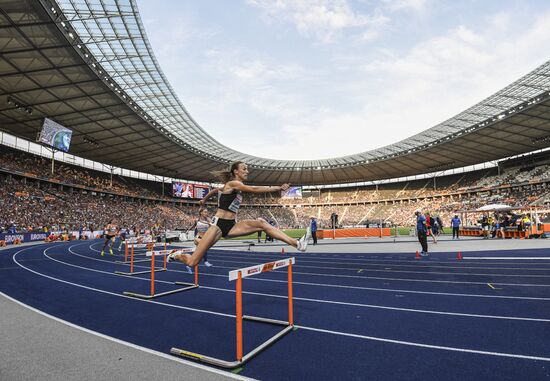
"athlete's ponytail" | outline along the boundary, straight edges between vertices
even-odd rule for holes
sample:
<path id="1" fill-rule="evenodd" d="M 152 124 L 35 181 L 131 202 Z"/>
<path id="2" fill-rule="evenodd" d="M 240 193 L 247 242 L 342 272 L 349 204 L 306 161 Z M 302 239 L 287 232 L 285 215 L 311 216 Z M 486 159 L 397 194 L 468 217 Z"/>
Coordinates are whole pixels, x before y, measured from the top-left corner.
<path id="1" fill-rule="evenodd" d="M 239 161 L 232 163 L 228 170 L 226 171 L 223 170 L 217 171 L 212 172 L 212 174 L 218 178 L 222 183 L 226 183 L 231 180 L 235 179 L 234 171 L 238 170 L 240 164 L 244 164 L 243 162 Z"/>

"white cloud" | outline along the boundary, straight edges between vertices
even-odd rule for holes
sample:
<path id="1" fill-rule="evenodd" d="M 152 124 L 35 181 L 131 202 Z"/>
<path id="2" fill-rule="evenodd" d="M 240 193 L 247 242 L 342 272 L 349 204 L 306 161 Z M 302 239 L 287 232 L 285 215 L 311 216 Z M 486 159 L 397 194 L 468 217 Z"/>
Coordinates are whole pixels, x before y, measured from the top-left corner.
<path id="1" fill-rule="evenodd" d="M 412 10 L 417 11 L 421 11 L 427 6 L 428 0 L 383 0 L 386 5 L 387 9 L 394 11 Z"/>
<path id="2" fill-rule="evenodd" d="M 550 12 L 536 17 L 529 27 L 519 34 L 514 19 L 503 14 L 494 17 L 485 28 L 474 30 L 465 26 L 456 27 L 445 34 L 417 44 L 404 55 L 388 52 L 385 58 L 364 65 L 354 81 L 343 85 L 350 98 L 359 99 L 361 107 L 350 112 L 342 112 L 337 109 L 326 110 L 322 117 L 306 120 L 285 120 L 283 129 L 286 139 L 276 142 L 262 150 L 264 156 L 289 159 L 325 158 L 361 152 L 391 144 L 429 128 L 457 114 L 518 79 L 546 60 L 550 51 L 550 36 L 547 32 L 547 27 L 550 23 Z M 499 27 L 495 31 L 495 22 Z"/>
<path id="3" fill-rule="evenodd" d="M 330 43 L 335 42 L 344 30 L 353 29 L 358 29 L 365 39 L 370 41 L 378 35 L 377 30 L 383 27 L 389 20 L 381 13 L 377 11 L 371 15 L 359 13 L 353 9 L 346 0 L 247 0 L 248 3 L 262 10 L 266 21 L 271 22 L 275 19 L 292 23 L 303 36 L 315 38 L 324 43 Z"/>
<path id="4" fill-rule="evenodd" d="M 164 61 L 169 62 L 170 82 L 188 68 L 194 69 L 175 88 L 187 93 L 183 101 L 193 117 L 210 134 L 224 145 L 249 154 L 276 159 L 306 159 L 342 156 L 378 148 L 393 143 L 431 127 L 455 115 L 519 78 L 547 60 L 550 52 L 550 13 L 541 12 L 536 17 L 508 12 L 496 13 L 472 25 L 451 23 L 450 29 L 438 33 L 427 31 L 424 35 L 432 36 L 417 42 L 413 36 L 402 45 L 383 39 L 384 45 L 357 46 L 357 39 L 379 39 L 377 33 L 386 25 L 373 27 L 375 16 L 389 10 L 383 6 L 365 15 L 353 9 L 345 1 L 271 1 L 249 0 L 252 4 L 276 22 L 290 22 L 299 33 L 326 42 L 335 41 L 341 36 L 346 36 L 318 55 L 315 49 L 307 50 L 316 56 L 311 60 L 300 51 L 287 57 L 273 55 L 266 49 L 239 46 L 235 41 L 205 39 L 208 47 L 201 60 L 188 62 L 186 54 L 175 54 L 169 39 L 165 42 Z M 199 28 L 169 32 L 188 42 L 201 37 Z M 394 10 L 422 10 L 422 2 L 399 2 Z M 215 27 L 195 23 L 218 38 Z M 352 30 L 353 38 L 343 33 Z"/>

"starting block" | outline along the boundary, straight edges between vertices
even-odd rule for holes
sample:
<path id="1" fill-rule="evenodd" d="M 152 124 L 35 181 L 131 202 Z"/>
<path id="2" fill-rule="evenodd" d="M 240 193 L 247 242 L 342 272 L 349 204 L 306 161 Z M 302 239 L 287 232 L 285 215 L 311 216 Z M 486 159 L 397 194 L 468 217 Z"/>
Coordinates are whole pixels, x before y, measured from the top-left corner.
<path id="1" fill-rule="evenodd" d="M 294 329 L 293 310 L 292 267 L 295 262 L 295 257 L 235 270 L 229 272 L 229 281 L 236 280 L 236 361 L 229 361 L 195 353 L 174 347 L 170 352 L 171 354 L 206 363 L 225 368 L 235 368 L 242 365 L 260 352 L 292 330 Z M 268 318 L 247 315 L 243 315 L 242 308 L 242 279 L 257 274 L 270 271 L 284 267 L 288 267 L 288 321 L 277 320 Z M 243 355 L 243 333 L 242 326 L 243 320 L 248 320 L 286 327 L 280 331 L 269 339 L 255 348 L 247 354 Z"/>

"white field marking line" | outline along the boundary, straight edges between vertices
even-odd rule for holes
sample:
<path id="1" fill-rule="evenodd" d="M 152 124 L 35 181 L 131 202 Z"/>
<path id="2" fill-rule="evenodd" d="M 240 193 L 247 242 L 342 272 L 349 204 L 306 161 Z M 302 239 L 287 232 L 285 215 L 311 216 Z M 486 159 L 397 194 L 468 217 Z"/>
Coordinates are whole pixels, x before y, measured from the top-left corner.
<path id="1" fill-rule="evenodd" d="M 137 275 L 130 275 L 116 274 L 111 271 L 107 271 L 90 268 L 77 265 L 66 262 L 53 258 L 46 254 L 43 254 L 48 258 L 56 262 L 61 263 L 65 265 L 82 269 L 89 271 L 131 279 L 140 280 L 150 282 L 150 277 L 146 273 L 141 276 Z M 88 256 L 76 253 L 72 249 L 75 247 L 81 245 L 73 245 L 68 247 L 68 251 L 75 256 L 77 256 L 89 260 L 101 262 L 109 264 L 114 264 L 119 265 L 130 266 L 129 264 L 117 263 L 107 260 L 95 258 L 92 258 Z M 154 279 L 156 283 L 164 283 L 172 285 L 174 284 L 174 281 L 166 281 L 158 279 Z M 169 272 L 173 272 L 177 273 L 188 274 L 187 271 L 179 270 L 166 270 Z M 227 278 L 227 275 L 211 274 L 206 274 L 202 273 L 201 275 L 207 275 Z M 150 269 L 150 266 L 144 266 L 134 265 L 135 269 L 136 268 Z"/>
<path id="2" fill-rule="evenodd" d="M 550 260 L 550 257 L 464 257 L 461 259 L 466 260 L 473 260 L 471 259 L 480 260 Z"/>
<path id="3" fill-rule="evenodd" d="M 492 315 L 470 314 L 450 312 L 440 311 L 424 310 L 374 305 L 358 303 L 334 301 L 330 300 L 294 297 L 293 300 L 298 300 L 316 303 L 320 303 L 341 305 L 368 308 L 410 312 L 443 315 L 480 318 L 526 321 L 543 322 L 550 322 L 550 319 L 529 318 L 521 317 L 512 317 Z M 64 262 L 50 257 L 47 254 L 48 248 L 43 253 L 44 256 L 56 262 L 72 267 L 74 267 L 89 271 L 104 273 L 111 276 L 116 276 L 118 275 L 113 273 L 84 267 Z M 244 294 L 268 297 L 286 299 L 288 295 L 280 295 L 261 293 L 257 292 L 243 291 Z M 235 291 L 231 289 L 205 286 L 200 286 L 204 289 L 235 293 Z M 161 281 L 164 283 L 174 283 L 172 282 Z M 149 279 L 141 278 L 147 280 Z"/>
<path id="4" fill-rule="evenodd" d="M 172 361 L 203 370 L 208 371 L 212 373 L 221 375 L 240 380 L 255 380 L 232 373 L 223 371 L 213 367 L 206 366 L 196 362 L 189 361 L 144 347 L 115 338 L 77 325 L 39 310 L 7 295 L 0 291 L 0 295 L 11 301 L 36 313 L 70 327 L 81 331 L 128 347 Z"/>
<path id="5" fill-rule="evenodd" d="M 190 311 L 195 312 L 208 313 L 219 316 L 235 318 L 235 315 L 218 312 L 199 309 L 166 303 L 162 303 L 157 301 L 141 299 L 128 296 L 121 294 L 116 293 L 87 286 L 64 280 L 47 275 L 36 271 L 26 267 L 17 261 L 16 257 L 19 252 L 15 253 L 12 259 L 17 265 L 30 272 L 48 279 L 66 284 L 85 289 L 117 297 L 121 297 L 130 300 L 138 302 L 150 303 L 158 305 L 171 307 Z M 44 249 L 43 254 L 46 255 L 45 253 L 49 248 L 45 250 Z M 68 265 L 70 265 L 60 261 L 58 262 Z M 55 261 L 52 257 L 51 259 Z"/>
<path id="6" fill-rule="evenodd" d="M 395 289 L 376 288 L 370 287 L 354 286 L 307 282 L 293 281 L 293 284 L 297 284 L 311 286 L 329 287 L 362 290 L 386 292 L 394 292 L 432 295 L 447 296 L 470 297 L 524 300 L 532 300 L 549 301 L 550 298 L 529 297 L 498 295 L 469 294 L 422 291 Z M 76 253 L 72 249 L 78 245 L 74 245 L 68 248 L 69 252 L 79 257 L 90 260 L 108 263 L 114 263 L 110 261 L 93 258 L 88 256 Z M 287 283 L 286 280 L 251 278 L 251 280 L 258 281 L 278 283 Z M 201 276 L 205 276 L 226 278 L 228 276 L 222 274 L 202 273 Z M 150 281 L 150 277 L 128 276 L 124 276 L 132 279 L 136 279 Z M 113 275 L 110 272 L 82 267 L 91 271 L 95 271 Z M 182 270 L 176 270 L 168 269 L 167 272 L 173 272 L 187 274 L 187 272 Z M 172 284 L 174 282 L 158 280 L 154 281 L 162 283 Z M 273 271 L 286 276 L 286 271 Z M 215 266 L 219 268 L 233 269 L 233 267 Z M 149 266 L 142 266 L 134 265 L 139 268 L 149 268 Z M 63 262 L 70 266 L 79 266 Z M 125 275 L 115 274 L 119 276 Z M 486 283 L 478 283 L 481 285 Z M 206 285 L 201 287 L 206 288 Z"/>
<path id="7" fill-rule="evenodd" d="M 550 278 L 550 275 L 535 275 L 531 274 L 523 275 L 510 274 L 490 273 L 471 273 L 445 272 L 423 271 L 398 270 L 376 269 L 369 269 L 365 268 L 364 271 L 367 272 L 398 273 L 413 274 L 427 274 L 442 275 L 465 276 L 484 276 L 517 277 L 532 277 L 536 278 L 540 277 L 545 278 Z M 317 269 L 336 270 L 340 270 L 357 272 L 357 268 L 353 268 L 318 266 L 311 266 L 298 264 L 294 267 Z M 220 261 L 235 263 L 254 263 L 252 262 L 226 260 L 222 260 Z M 423 268 L 430 268 L 428 265 Z M 495 269 L 500 271 L 500 268 Z M 550 271 L 550 268 L 545 270 Z"/>
<path id="8" fill-rule="evenodd" d="M 90 260 L 129 267 L 130 267 L 130 262 L 124 263 L 120 262 L 116 262 L 104 259 L 94 258 L 86 255 L 78 254 L 71 249 L 78 246 L 82 246 L 82 244 L 76 244 L 78 245 L 73 245 L 68 248 L 68 251 L 76 256 Z M 140 269 L 150 269 L 149 261 L 147 265 L 141 265 L 138 263 L 134 264 L 134 267 Z M 171 270 L 167 269 L 166 271 L 170 271 L 182 273 L 189 274 L 187 271 Z M 155 257 L 155 263 L 158 261 L 163 261 L 162 257 Z M 217 268 L 221 268 L 234 269 L 233 267 L 216 266 Z M 91 251 L 100 252 L 99 250 L 93 249 L 90 244 L 89 248 Z M 134 278 L 138 279 L 140 278 L 134 275 L 127 277 Z M 199 267 L 207 267 L 200 263 Z M 175 262 L 175 264 L 184 264 L 179 262 Z M 118 274 L 116 275 L 123 276 L 127 275 Z"/>
<path id="9" fill-rule="evenodd" d="M 448 347 L 389 339 L 335 331 L 328 330 L 317 328 L 297 325 L 297 327 L 307 330 L 326 333 L 343 336 L 359 338 L 367 340 L 419 347 L 451 351 L 471 353 L 486 355 L 524 359 L 546 361 L 550 361 L 550 358 L 530 356 L 526 355 L 484 351 L 453 347 Z M 14 262 L 23 268 L 37 275 L 56 281 L 97 292 L 123 298 L 130 299 L 135 302 L 141 302 L 154 304 L 197 312 L 227 317 L 235 318 L 235 315 L 220 313 L 212 311 L 202 310 L 159 302 L 151 300 L 144 300 L 93 288 L 86 286 L 66 281 L 42 274 L 27 268 L 18 263 L 15 257 L 19 253 L 15 253 L 13 257 Z"/>
<path id="10" fill-rule="evenodd" d="M 118 249 L 114 249 L 113 252 L 116 253 L 112 255 L 109 253 L 105 254 L 111 257 L 124 257 L 124 252 L 122 251 L 118 251 Z M 136 249 L 135 249 L 134 253 L 134 257 L 138 257 L 140 259 L 146 257 L 146 251 L 141 252 Z M 93 249 L 92 247 L 97 244 L 101 244 L 96 242 L 95 243 L 91 243 L 89 246 L 90 249 L 97 252 L 101 252 L 101 250 Z M 128 256 L 129 257 L 130 256 L 130 252 L 129 251 Z M 87 243 L 82 243 L 82 245 L 83 245 Z"/>
<path id="11" fill-rule="evenodd" d="M 448 284 L 486 285 L 485 282 L 446 281 L 409 279 L 397 278 L 365 277 L 367 276 L 338 275 L 300 272 L 294 271 L 293 274 L 306 275 L 311 275 L 324 277 L 328 276 L 346 278 L 354 278 L 376 280 L 388 280 L 406 282 L 410 281 L 414 282 L 439 283 Z M 510 283 L 500 283 L 491 282 L 496 285 L 522 287 L 550 287 L 548 284 L 532 284 Z M 87 256 L 74 253 L 76 255 L 91 260 L 113 263 L 112 261 L 98 259 Z M 203 272 L 202 276 L 225 277 L 225 275 L 212 274 Z M 271 280 L 258 278 L 253 278 L 254 281 L 258 281 L 287 282 L 285 281 Z M 317 285 L 317 283 L 301 282 L 292 281 L 296 284 Z M 329 284 L 327 286 L 355 288 L 357 286 L 344 286 Z M 188 272 L 181 270 L 167 270 L 186 274 Z M 216 268 L 234 269 L 234 267 L 218 266 Z M 135 265 L 136 267 L 143 268 L 149 268 L 149 266 L 143 266 Z M 272 271 L 275 273 L 282 274 L 287 274 L 285 272 Z M 405 290 L 397 290 L 403 292 L 412 292 Z M 386 289 L 381 289 L 371 288 L 374 290 L 384 290 Z M 176 262 L 176 264 L 183 265 L 182 263 Z M 90 248 L 92 250 L 98 252 L 100 251 Z M 508 297 L 511 298 L 521 298 L 519 297 Z M 133 278 L 140 279 L 134 276 Z M 127 266 L 129 264 L 122 264 Z"/>
<path id="12" fill-rule="evenodd" d="M 485 355 L 501 357 L 516 358 L 521 359 L 541 361 L 550 361 L 550 358 L 534 356 L 497 352 L 485 351 L 470 349 L 453 347 L 441 346 L 396 340 L 356 334 L 342 332 L 323 329 L 297 325 L 296 328 L 317 332 L 343 336 L 374 341 L 403 345 L 432 349 L 466 353 Z"/>
<path id="13" fill-rule="evenodd" d="M 335 254 L 318 256 L 318 254 L 308 253 L 297 253 L 297 255 L 305 260 L 311 259 L 315 261 L 332 257 L 336 257 L 335 261 L 331 259 L 331 263 L 338 262 L 357 261 L 359 256 L 355 258 L 351 259 L 341 257 L 342 254 Z M 388 258 L 386 259 L 378 259 L 378 255 L 371 256 L 367 255 L 363 261 L 366 262 L 379 262 L 391 264 L 396 263 L 403 263 L 404 259 L 398 260 Z M 453 261 L 456 262 L 455 253 L 453 252 L 446 253 L 438 253 L 433 255 L 448 254 L 453 254 L 446 260 L 436 260 L 430 259 L 430 264 L 448 264 Z M 280 255 L 280 252 L 275 252 L 265 253 L 256 251 L 251 254 L 250 257 L 259 256 L 272 256 Z M 231 250 L 224 250 L 219 248 L 213 247 L 212 250 L 215 250 L 233 254 L 240 253 L 249 253 Z M 414 253 L 401 253 L 402 256 L 407 254 L 407 257 L 412 259 L 414 257 Z M 228 255 L 212 252 L 212 256 L 223 255 Z M 531 264 L 536 265 L 541 263 L 523 263 L 526 264 Z M 476 257 L 471 257 L 472 261 L 476 259 Z M 509 264 L 515 263 L 513 261 Z"/>
<path id="14" fill-rule="evenodd" d="M 492 267 L 466 266 L 432 266 L 431 263 L 446 263 L 450 265 L 457 262 L 455 258 L 453 258 L 446 262 L 433 261 L 414 264 L 403 264 L 407 262 L 399 261 L 393 261 L 386 263 L 355 262 L 345 263 L 339 263 L 337 264 L 364 266 L 390 266 L 407 267 L 427 269 L 429 268 L 456 269 L 466 269 L 515 270 L 538 271 L 550 271 L 550 267 L 541 268 L 527 267 L 500 267 L 496 268 Z M 246 259 L 265 260 L 263 257 L 231 255 L 211 253 L 210 256 L 215 257 L 216 261 L 223 261 L 230 262 L 232 261 L 224 258 L 241 259 L 247 264 Z M 300 259 L 300 263 L 316 263 L 314 264 L 325 263 L 333 266 L 338 261 L 326 261 L 326 259 L 312 260 L 307 256 L 308 260 L 298 254 L 296 257 Z M 540 261 L 539 263 L 524 263 L 527 264 L 532 264 L 533 266 L 540 265 Z M 333 267 L 339 269 L 347 269 L 345 268 Z M 372 271 L 382 271 L 373 269 Z M 253 264 L 257 262 L 249 262 Z M 268 257 L 273 259 L 273 256 Z"/>
<path id="15" fill-rule="evenodd" d="M 364 279 L 372 279 L 395 280 L 406 282 L 418 282 L 441 283 L 472 284 L 487 284 L 484 282 L 450 281 L 418 279 L 396 278 L 390 278 L 366 276 L 351 275 L 318 273 L 313 273 L 293 271 L 292 274 L 311 275 L 329 277 L 351 278 Z M 537 277 L 550 278 L 550 275 L 523 275 L 501 274 L 478 274 L 474 273 L 462 274 L 456 274 L 449 272 L 440 272 L 442 273 L 428 271 L 424 272 L 418 271 L 397 271 L 373 270 L 363 269 L 364 272 L 374 271 L 381 272 L 416 274 L 426 274 L 449 275 L 456 275 L 467 276 L 471 275 L 482 276 L 488 276 L 492 277 L 496 276 L 509 277 L 532 277 L 539 278 Z M 305 266 L 297 265 L 294 267 L 300 267 L 317 268 L 329 270 L 331 269 L 327 267 L 317 266 Z M 232 261 L 223 260 L 222 258 L 221 262 L 242 263 L 254 263 L 241 260 Z M 233 267 L 226 267 L 217 265 L 216 268 L 228 268 L 233 269 Z M 523 285 L 520 283 L 511 283 L 511 285 Z M 357 272 L 356 269 L 343 269 L 345 270 L 349 270 Z M 531 286 L 531 283 L 526 285 Z M 220 259 L 216 259 L 217 262 Z"/>
<path id="16" fill-rule="evenodd" d="M 391 265 L 400 267 L 425 268 L 459 269 L 467 269 L 512 270 L 543 271 L 550 271 L 550 267 L 543 268 L 525 267 L 489 267 L 467 266 L 431 266 L 429 262 L 424 262 L 424 265 L 419 264 L 405 264 L 394 261 L 394 263 L 383 264 L 358 262 L 345 263 L 345 265 L 370 266 L 377 266 L 381 267 Z M 240 256 L 221 254 L 210 254 L 216 257 L 216 260 L 231 262 L 224 259 L 225 258 L 231 258 L 236 259 L 243 258 L 243 263 L 245 259 L 251 259 L 266 260 L 263 258 L 254 258 L 254 256 Z M 334 261 L 328 262 L 329 261 L 324 262 L 321 260 L 309 260 L 299 256 L 295 257 L 300 259 L 300 263 L 313 263 L 317 264 L 322 263 L 326 263 L 330 265 L 334 265 Z M 453 264 L 458 261 L 453 257 Z M 338 269 L 345 269 L 347 268 L 331 267 Z M 532 265 L 541 265 L 539 263 Z"/>
<path id="17" fill-rule="evenodd" d="M 302 282 L 293 280 L 293 284 L 297 284 L 309 286 L 315 286 L 341 288 L 373 291 L 390 292 L 395 292 L 421 294 L 447 296 L 470 297 L 492 298 L 503 299 L 532 300 L 538 300 L 545 301 L 550 300 L 550 298 L 528 297 L 515 296 L 497 295 L 469 294 L 422 291 L 395 289 L 390 289 L 369 287 L 342 285 L 322 283 Z M 94 258 L 74 252 L 72 248 L 79 245 L 76 245 L 69 247 L 69 251 L 75 255 L 86 259 L 108 263 L 112 263 L 114 262 Z M 287 283 L 286 280 L 251 278 L 250 280 L 266 282 L 281 283 Z M 201 276 L 220 277 L 225 278 L 227 275 L 207 273 L 202 273 Z M 173 272 L 187 274 L 187 272 L 182 270 L 176 270 L 168 269 L 167 272 Z M 135 276 L 132 277 L 128 276 L 130 278 L 150 281 L 149 278 L 142 278 Z M 286 276 L 286 271 L 272 271 Z M 215 268 L 233 269 L 233 267 L 219 266 Z M 136 267 L 143 268 L 149 268 L 149 266 L 141 266 L 135 265 Z M 174 283 L 172 282 L 157 280 L 156 281 L 164 283 Z M 480 282 L 474 284 L 485 285 L 486 283 Z M 95 270 L 89 269 L 92 271 L 101 271 L 99 270 Z M 176 264 L 184 264 L 176 262 Z M 513 284 L 512 285 L 517 286 L 517 284 Z"/>

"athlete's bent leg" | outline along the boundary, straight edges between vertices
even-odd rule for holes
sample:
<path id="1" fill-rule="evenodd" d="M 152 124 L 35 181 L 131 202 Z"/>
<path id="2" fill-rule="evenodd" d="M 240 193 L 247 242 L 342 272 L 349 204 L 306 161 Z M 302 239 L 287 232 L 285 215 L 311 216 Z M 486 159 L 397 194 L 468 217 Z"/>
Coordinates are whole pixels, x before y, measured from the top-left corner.
<path id="1" fill-rule="evenodd" d="M 220 239 L 222 235 L 221 231 L 219 227 L 214 225 L 210 227 L 199 242 L 195 250 L 192 255 L 186 254 L 181 254 L 173 255 L 169 256 L 169 260 L 177 260 L 184 263 L 189 266 L 193 267 L 199 263 L 202 258 L 211 247 Z"/>

